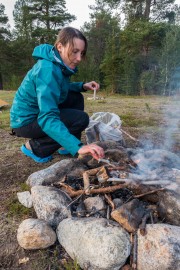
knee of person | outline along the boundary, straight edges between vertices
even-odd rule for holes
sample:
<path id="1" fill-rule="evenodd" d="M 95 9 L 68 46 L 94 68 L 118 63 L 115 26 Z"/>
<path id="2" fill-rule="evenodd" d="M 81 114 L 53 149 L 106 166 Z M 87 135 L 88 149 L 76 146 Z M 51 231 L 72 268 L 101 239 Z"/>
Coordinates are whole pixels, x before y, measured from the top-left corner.
<path id="1" fill-rule="evenodd" d="M 89 117 L 89 116 L 85 111 L 84 113 L 84 118 L 83 116 L 84 120 L 84 128 L 86 128 L 89 124 L 89 120 L 90 122 Z"/>
<path id="2" fill-rule="evenodd" d="M 82 93 L 78 93 L 78 99 L 79 103 L 83 104 L 84 107 L 84 97 Z"/>

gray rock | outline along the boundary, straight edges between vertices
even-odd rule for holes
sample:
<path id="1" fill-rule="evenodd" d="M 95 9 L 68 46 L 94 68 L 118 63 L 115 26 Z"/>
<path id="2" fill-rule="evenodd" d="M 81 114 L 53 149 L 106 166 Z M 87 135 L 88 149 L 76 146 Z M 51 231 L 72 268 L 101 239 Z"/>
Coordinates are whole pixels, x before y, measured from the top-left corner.
<path id="1" fill-rule="evenodd" d="M 85 207 L 87 212 L 90 213 L 94 212 L 99 211 L 99 213 L 103 216 L 101 217 L 105 217 L 106 215 L 106 205 L 102 197 L 96 196 L 94 197 L 90 197 L 84 200 Z"/>
<path id="2" fill-rule="evenodd" d="M 127 259 L 130 254 L 131 247 L 129 234 L 121 227 L 115 222 L 102 218 L 79 218 L 70 218 L 62 220 L 57 228 L 57 233 L 58 239 L 61 245 L 65 248 L 66 252 L 70 255 L 72 259 L 76 259 L 81 268 L 91 270 L 119 270 L 125 263 Z"/>
<path id="3" fill-rule="evenodd" d="M 162 220 L 165 222 L 165 221 L 173 225 L 180 226 L 180 197 L 178 193 L 173 192 L 169 191 L 165 191 L 164 193 L 160 193 L 158 207 L 158 213 Z"/>
<path id="4" fill-rule="evenodd" d="M 180 227 L 164 224 L 150 224 L 146 226 L 147 234 L 143 237 L 138 230 L 138 255 L 137 266 L 138 270 L 146 270 L 144 269 L 153 270 L 180 270 Z"/>
<path id="5" fill-rule="evenodd" d="M 20 203 L 24 206 L 28 208 L 31 208 L 33 204 L 32 205 L 32 200 L 31 195 L 29 191 L 26 191 L 22 192 L 17 192 L 17 196 Z"/>
<path id="6" fill-rule="evenodd" d="M 49 185 L 58 181 L 64 177 L 67 176 L 77 178 L 81 177 L 84 171 L 88 169 L 86 165 L 82 164 L 82 162 L 78 159 L 64 159 L 52 165 L 45 169 L 35 172 L 29 176 L 26 182 L 31 187 L 39 185 Z"/>
<path id="7" fill-rule="evenodd" d="M 34 208 L 38 218 L 47 221 L 48 224 L 52 226 L 56 226 L 60 223 L 59 222 L 66 218 L 71 216 L 71 212 L 69 208 L 67 207 L 71 201 L 71 198 L 64 192 L 54 187 L 40 186 L 35 186 L 31 188 L 31 191 L 33 203 Z"/>
<path id="8" fill-rule="evenodd" d="M 113 199 L 113 202 L 115 206 L 115 209 L 121 206 L 122 204 L 123 206 L 123 202 L 124 203 L 122 199 L 118 198 L 114 198 L 116 199 Z"/>
<path id="9" fill-rule="evenodd" d="M 45 221 L 31 218 L 24 220 L 19 226 L 19 227 L 17 231 L 17 238 L 19 245 L 25 249 L 31 250 L 40 249 L 44 249 L 54 244 L 56 240 L 56 234 L 53 230 Z"/>

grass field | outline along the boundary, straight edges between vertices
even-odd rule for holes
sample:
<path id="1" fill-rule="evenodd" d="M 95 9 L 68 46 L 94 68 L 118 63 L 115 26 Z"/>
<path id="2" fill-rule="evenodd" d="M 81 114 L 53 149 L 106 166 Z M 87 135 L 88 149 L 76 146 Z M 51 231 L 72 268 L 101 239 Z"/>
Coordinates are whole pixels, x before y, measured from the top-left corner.
<path id="1" fill-rule="evenodd" d="M 152 96 L 134 97 L 124 96 L 118 95 L 107 95 L 103 93 L 99 93 L 98 97 L 103 98 L 98 100 L 88 100 L 88 97 L 92 96 L 88 93 L 89 94 L 84 94 L 85 98 L 85 109 L 89 114 L 90 116 L 95 112 L 99 111 L 112 112 L 120 116 L 122 123 L 123 127 L 145 127 L 154 126 L 154 127 L 159 125 L 159 121 L 163 120 L 163 115 L 165 107 L 171 102 L 171 98 L 167 97 Z M 9 108 L 1 108 L 1 128 L 8 130 L 9 126 Z M 15 91 L 0 91 L 0 99 L 1 99 L 9 103 L 9 107 L 11 106 L 13 98 L 15 94 Z"/>
<path id="2" fill-rule="evenodd" d="M 25 182 L 28 176 L 34 172 L 43 169 L 66 157 L 61 157 L 56 153 L 51 164 L 37 164 L 28 158 L 23 156 L 19 148 L 21 144 L 25 141 L 23 138 L 17 138 L 10 135 L 9 118 L 9 112 L 15 92 L 13 91 L 0 91 L 0 98 L 9 103 L 9 107 L 0 108 L 0 213 L 1 217 L 0 226 L 0 269 L 5 270 L 62 270 L 79 270 L 78 265 L 70 260 L 65 252 L 57 245 L 45 250 L 29 251 L 20 248 L 16 239 L 16 231 L 20 223 L 26 218 L 31 217 L 35 217 L 33 210 L 28 210 L 18 202 L 16 193 L 27 189 Z M 129 97 L 118 95 L 107 95 L 104 91 L 96 95 L 102 99 L 94 100 L 88 100 L 94 96 L 90 93 L 84 93 L 85 103 L 85 110 L 91 115 L 96 112 L 111 112 L 119 115 L 122 122 L 122 129 L 135 138 L 141 141 L 151 140 L 155 146 L 162 145 L 164 141 L 167 128 L 177 117 L 176 113 L 179 106 L 179 100 L 173 97 L 146 96 L 140 97 Z M 124 137 L 127 147 L 136 147 L 138 143 L 125 134 Z M 178 153 L 179 149 L 178 133 L 174 132 L 173 136 L 174 142 L 174 151 Z M 20 264 L 18 259 L 28 258 L 28 262 Z M 169 116 L 171 120 L 169 123 Z M 85 135 L 83 139 L 85 142 Z"/>

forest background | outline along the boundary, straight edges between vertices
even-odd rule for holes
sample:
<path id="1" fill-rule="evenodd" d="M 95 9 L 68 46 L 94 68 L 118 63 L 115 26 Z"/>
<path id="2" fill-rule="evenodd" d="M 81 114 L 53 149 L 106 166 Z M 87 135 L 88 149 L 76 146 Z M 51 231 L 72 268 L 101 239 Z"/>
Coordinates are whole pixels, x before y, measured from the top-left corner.
<path id="1" fill-rule="evenodd" d="M 180 88 L 180 8 L 175 2 L 175 0 L 96 0 L 94 5 L 90 7 L 90 21 L 82 26 L 81 30 L 88 39 L 88 53 L 86 61 L 79 66 L 79 71 L 73 78 L 74 81 L 88 81 L 93 79 L 99 82 L 102 88 L 111 93 L 117 93 L 125 95 L 171 95 L 178 92 Z M 15 25 L 12 31 L 9 25 L 8 18 L 5 14 L 5 8 L 3 4 L 0 4 L 0 89 L 9 90 L 7 89 L 16 90 L 20 84 L 24 76 L 34 63 L 32 56 L 32 52 L 35 46 L 44 43 L 54 44 L 58 31 L 65 26 L 68 26 L 75 18 L 75 16 L 67 12 L 65 0 L 17 0 L 15 4 L 13 13 Z"/>

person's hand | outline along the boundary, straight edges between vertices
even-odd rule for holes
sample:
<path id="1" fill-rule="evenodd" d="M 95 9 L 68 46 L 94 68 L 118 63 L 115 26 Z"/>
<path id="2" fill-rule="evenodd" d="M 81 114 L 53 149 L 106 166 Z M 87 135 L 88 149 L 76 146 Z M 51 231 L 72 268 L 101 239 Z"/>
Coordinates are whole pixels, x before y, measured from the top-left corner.
<path id="1" fill-rule="evenodd" d="M 104 152 L 103 148 L 100 147 L 95 144 L 88 144 L 90 145 L 85 145 L 80 148 L 78 152 L 78 154 L 83 155 L 90 154 L 94 159 L 98 160 L 102 158 L 104 158 Z"/>
<path id="2" fill-rule="evenodd" d="M 84 90 L 90 90 L 94 91 L 95 90 L 99 90 L 99 86 L 100 88 L 99 84 L 94 81 L 90 81 L 92 82 L 84 83 L 83 86 Z"/>

